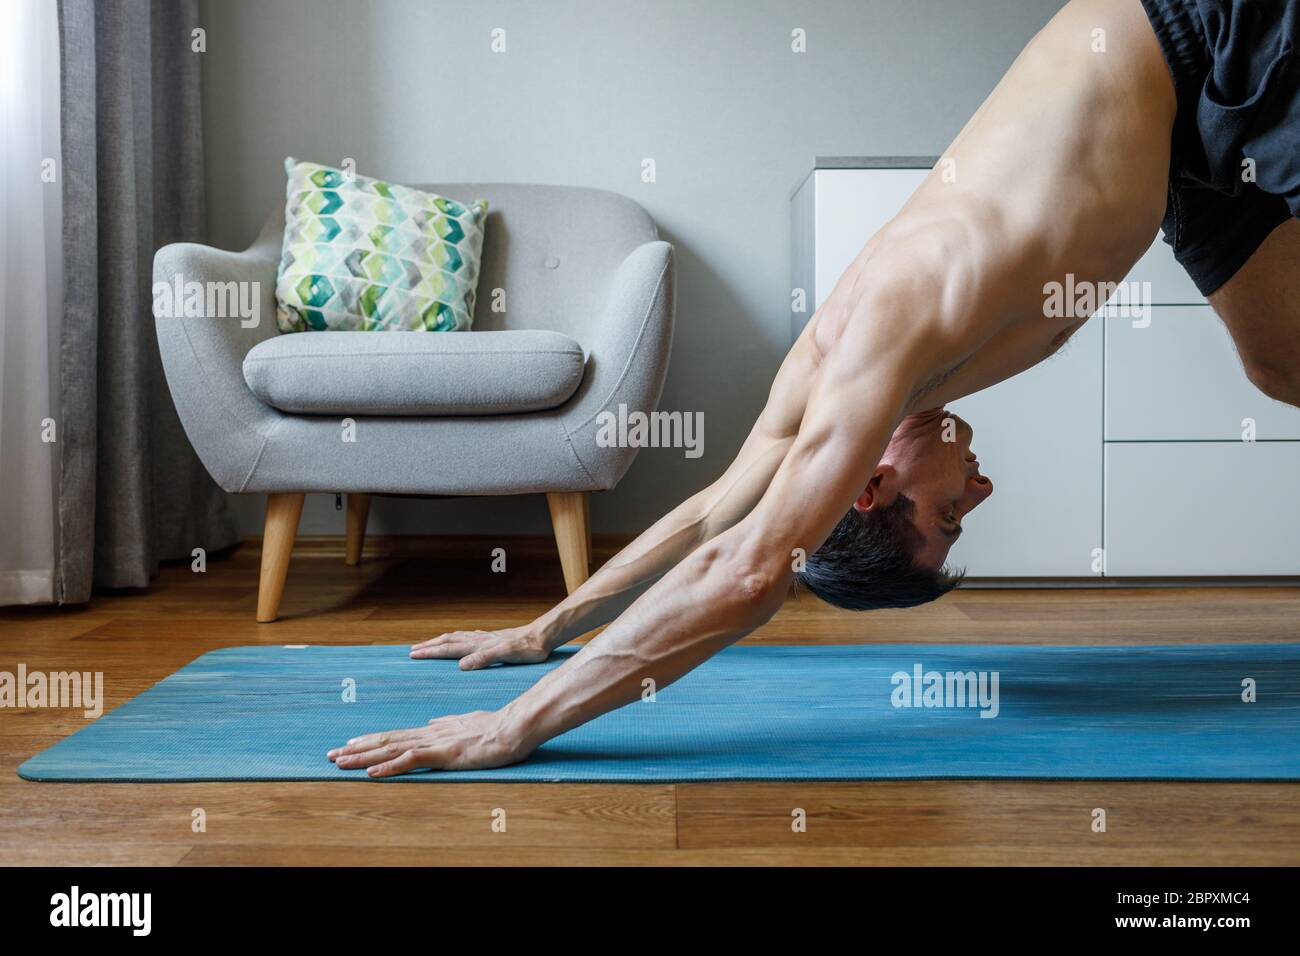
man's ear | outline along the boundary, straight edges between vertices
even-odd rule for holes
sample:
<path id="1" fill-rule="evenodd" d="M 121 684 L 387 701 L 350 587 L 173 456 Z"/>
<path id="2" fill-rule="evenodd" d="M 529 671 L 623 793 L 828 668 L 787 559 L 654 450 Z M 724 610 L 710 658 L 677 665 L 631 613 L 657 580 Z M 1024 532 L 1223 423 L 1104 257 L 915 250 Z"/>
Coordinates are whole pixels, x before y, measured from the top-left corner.
<path id="1" fill-rule="evenodd" d="M 853 504 L 854 508 L 860 512 L 868 512 L 874 509 L 889 507 L 897 498 L 900 492 L 898 474 L 892 465 L 882 463 L 878 465 L 869 482 Z"/>

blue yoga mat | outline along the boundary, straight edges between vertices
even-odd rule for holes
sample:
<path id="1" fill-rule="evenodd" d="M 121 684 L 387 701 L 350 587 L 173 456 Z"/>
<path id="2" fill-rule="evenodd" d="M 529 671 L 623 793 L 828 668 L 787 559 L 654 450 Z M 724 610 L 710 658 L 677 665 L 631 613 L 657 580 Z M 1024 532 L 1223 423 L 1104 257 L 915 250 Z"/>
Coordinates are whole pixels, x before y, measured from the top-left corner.
<path id="1" fill-rule="evenodd" d="M 951 646 L 901 645 L 730 648 L 659 693 L 555 738 L 522 765 L 487 771 L 425 772 L 390 779 L 403 782 L 464 781 L 650 782 L 728 780 L 845 780 L 976 778 L 1300 780 L 1300 644 L 1133 647 Z M 434 716 L 498 708 L 575 652 L 567 649 L 543 664 L 461 672 L 452 661 L 411 661 L 404 646 L 257 647 L 221 649 L 204 655 L 117 709 L 21 765 L 19 775 L 40 781 L 177 781 L 368 780 L 363 771 L 338 771 L 324 753 L 358 734 L 421 725 Z M 349 680 L 355 683 L 355 702 L 344 702 Z M 1242 701 L 1252 681 L 1257 700 Z"/>

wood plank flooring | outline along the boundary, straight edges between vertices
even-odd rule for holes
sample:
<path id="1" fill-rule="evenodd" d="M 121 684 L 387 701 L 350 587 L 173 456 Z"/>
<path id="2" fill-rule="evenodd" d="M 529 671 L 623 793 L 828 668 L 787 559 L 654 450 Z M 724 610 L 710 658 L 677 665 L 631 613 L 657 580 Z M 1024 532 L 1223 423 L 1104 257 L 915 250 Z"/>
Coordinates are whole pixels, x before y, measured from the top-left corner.
<path id="1" fill-rule="evenodd" d="M 0 864 L 129 864 L 162 865 L 304 864 L 375 865 L 403 864 L 824 865 L 875 864 L 1300 864 L 1300 785 L 1235 783 L 921 782 L 655 785 L 441 784 L 401 787 L 349 783 L 124 785 L 34 784 L 16 777 L 18 763 L 85 724 L 73 711 L 0 709 Z M 165 567 L 148 591 L 100 595 L 84 607 L 0 609 L 0 669 L 104 671 L 107 709 L 115 707 L 209 649 L 256 643 L 404 643 L 460 627 L 494 628 L 524 622 L 560 598 L 564 586 L 553 543 L 543 539 L 374 539 L 361 566 L 346 568 L 340 539 L 305 539 L 295 553 L 279 623 L 256 625 L 257 542 L 209 559 L 206 573 L 193 573 L 188 564 Z M 831 609 L 806 595 L 792 600 L 750 643 L 801 644 L 864 642 L 1105 644 L 1300 640 L 1300 588 L 1208 588 L 1073 590 L 960 590 L 925 608 L 857 615 Z M 492 574 L 490 551 L 506 546 L 509 573 Z M 1091 832 L 1092 808 L 1107 808 L 1107 833 Z M 597 562 L 621 542 L 596 537 Z M 791 831 L 796 807 L 807 815 L 807 832 Z M 492 831 L 496 809 L 507 811 L 506 833 Z M 207 831 L 193 832 L 193 813 L 202 808 Z"/>

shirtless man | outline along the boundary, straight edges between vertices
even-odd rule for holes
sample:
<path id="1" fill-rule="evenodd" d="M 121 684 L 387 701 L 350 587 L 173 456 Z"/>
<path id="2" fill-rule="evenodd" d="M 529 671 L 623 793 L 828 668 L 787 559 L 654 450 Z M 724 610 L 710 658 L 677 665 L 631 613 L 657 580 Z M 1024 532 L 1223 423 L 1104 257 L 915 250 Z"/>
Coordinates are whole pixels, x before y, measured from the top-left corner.
<path id="1" fill-rule="evenodd" d="M 1123 279 L 1162 224 L 1175 252 L 1230 330 L 1249 378 L 1272 398 L 1300 405 L 1300 67 L 1300 0 L 1073 0 L 1034 38 L 896 218 L 870 239 L 787 355 L 753 431 L 723 476 L 663 518 L 559 605 L 528 625 L 494 632 L 455 632 L 415 645 L 411 657 L 459 659 L 462 669 L 545 660 L 553 649 L 605 623 L 609 627 L 501 710 L 440 717 L 425 726 L 362 736 L 328 753 L 338 766 L 384 777 L 417 769 L 486 769 L 524 760 L 544 741 L 638 698 L 645 678 L 662 688 L 772 618 L 795 578 L 832 604 L 858 609 L 919 604 L 943 593 L 955 582 L 943 566 L 965 516 L 993 491 L 970 450 L 971 428 L 945 411 L 944 404 L 1006 379 L 1052 355 L 1088 317 L 1045 318 L 1044 293 L 1049 282 L 1112 283 Z M 803 572 L 792 570 L 798 549 L 809 556 Z"/>

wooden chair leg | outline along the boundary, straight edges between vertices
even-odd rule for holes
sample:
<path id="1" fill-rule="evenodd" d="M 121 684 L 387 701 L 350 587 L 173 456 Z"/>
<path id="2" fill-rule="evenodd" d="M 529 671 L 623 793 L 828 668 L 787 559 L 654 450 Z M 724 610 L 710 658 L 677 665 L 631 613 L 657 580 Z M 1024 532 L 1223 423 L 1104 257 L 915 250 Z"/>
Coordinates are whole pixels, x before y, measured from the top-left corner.
<path id="1" fill-rule="evenodd" d="M 346 529 L 346 552 L 345 563 L 349 566 L 358 566 L 361 559 L 371 498 L 369 494 L 348 493 L 347 498 Z"/>
<path id="2" fill-rule="evenodd" d="M 305 498 L 305 493 L 275 493 L 268 496 L 264 530 L 256 620 L 261 624 L 276 620 L 285 584 L 288 568 Z"/>
<path id="3" fill-rule="evenodd" d="M 547 493 L 547 500 L 559 552 L 567 591 L 572 594 L 589 576 L 590 551 L 587 512 L 587 493 L 573 492 L 569 493 Z"/>
<path id="4" fill-rule="evenodd" d="M 594 555 L 594 549 L 592 541 L 592 536 L 590 514 L 590 508 L 591 494 L 582 494 L 583 508 L 583 520 L 586 531 L 587 555 L 589 568 Z"/>

